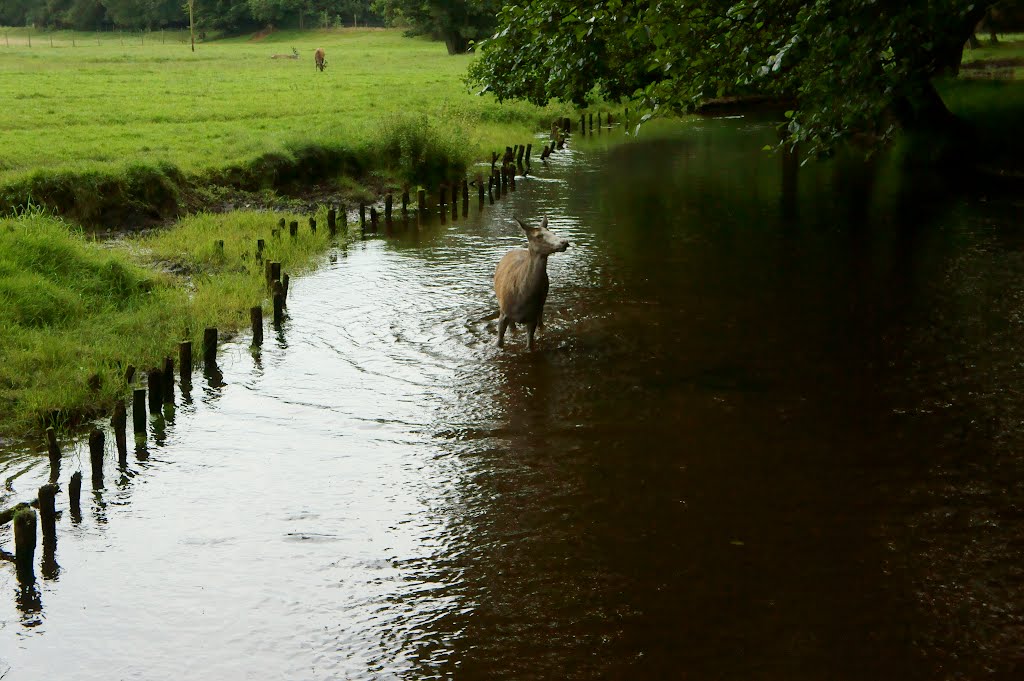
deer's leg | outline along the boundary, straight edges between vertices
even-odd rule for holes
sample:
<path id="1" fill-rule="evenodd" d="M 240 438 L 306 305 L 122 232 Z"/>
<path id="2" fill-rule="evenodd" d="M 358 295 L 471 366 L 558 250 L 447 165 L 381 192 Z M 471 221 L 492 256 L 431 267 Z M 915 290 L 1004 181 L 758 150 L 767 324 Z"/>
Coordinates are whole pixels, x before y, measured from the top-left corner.
<path id="1" fill-rule="evenodd" d="M 537 326 L 537 320 L 535 320 L 527 323 L 528 343 L 528 349 L 532 351 L 534 344 L 534 337 Z"/>
<path id="2" fill-rule="evenodd" d="M 498 330 L 498 334 L 497 347 L 503 347 L 503 338 L 509 323 L 508 319 L 504 313 L 499 314 Z"/>

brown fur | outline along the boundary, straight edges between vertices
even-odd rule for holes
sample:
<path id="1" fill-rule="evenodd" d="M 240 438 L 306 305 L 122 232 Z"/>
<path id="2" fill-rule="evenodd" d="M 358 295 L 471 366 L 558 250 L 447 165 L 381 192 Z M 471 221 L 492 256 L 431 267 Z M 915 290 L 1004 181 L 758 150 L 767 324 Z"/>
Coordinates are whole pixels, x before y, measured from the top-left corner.
<path id="1" fill-rule="evenodd" d="M 315 65 L 318 70 L 322 72 L 325 68 L 326 65 L 325 60 L 325 52 L 323 48 L 318 48 L 315 52 Z"/>

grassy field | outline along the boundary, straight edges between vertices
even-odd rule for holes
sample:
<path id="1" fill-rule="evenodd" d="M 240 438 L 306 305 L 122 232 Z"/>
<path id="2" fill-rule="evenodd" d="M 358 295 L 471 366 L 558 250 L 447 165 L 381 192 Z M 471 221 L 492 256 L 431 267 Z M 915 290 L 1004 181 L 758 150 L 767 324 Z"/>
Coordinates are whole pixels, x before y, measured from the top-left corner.
<path id="1" fill-rule="evenodd" d="M 159 366 L 163 356 L 175 357 L 179 340 L 192 340 L 199 360 L 203 329 L 215 325 L 224 335 L 249 326 L 248 308 L 268 302 L 262 264 L 255 259 L 256 239 L 266 239 L 266 258 L 282 262 L 282 270 L 293 275 L 313 266 L 331 240 L 325 228 L 314 234 L 305 226 L 296 239 L 270 237 L 279 215 L 300 221 L 299 216 L 242 211 L 218 215 L 201 214 L 186 218 L 174 229 L 105 246 L 70 224 L 37 211 L 0 221 L 0 411 L 0 435 L 22 434 L 51 422 L 60 427 L 71 426 L 85 417 L 106 412 L 116 400 L 130 395 L 123 374 L 128 363 L 143 369 Z M 100 390 L 89 390 L 89 377 L 100 375 Z M 225 241 L 223 252 L 215 245 L 217 240 Z"/>
<path id="2" fill-rule="evenodd" d="M 29 48 L 27 29 L 9 29 L 0 41 L 0 147 L 0 196 L 10 205 L 25 194 L 35 192 L 37 201 L 88 207 L 89 191 L 126 194 L 132 187 L 125 174 L 180 184 L 179 173 L 207 182 L 228 184 L 254 166 L 252 184 L 273 182 L 282 167 L 294 159 L 326 152 L 335 159 L 325 165 L 327 171 L 374 172 L 416 182 L 415 160 L 402 153 L 405 131 L 419 129 L 456 165 L 484 157 L 491 151 L 526 140 L 566 108 L 553 105 L 543 110 L 528 104 L 504 103 L 470 93 L 462 80 L 471 55 L 449 56 L 442 43 L 406 38 L 398 30 L 364 29 L 278 32 L 261 39 L 237 38 L 200 43 L 193 54 L 179 37 L 106 34 L 35 33 Z M 314 69 L 313 52 L 318 46 L 326 49 L 327 69 L 321 73 Z M 294 48 L 299 59 L 272 59 L 273 54 L 291 55 Z"/>

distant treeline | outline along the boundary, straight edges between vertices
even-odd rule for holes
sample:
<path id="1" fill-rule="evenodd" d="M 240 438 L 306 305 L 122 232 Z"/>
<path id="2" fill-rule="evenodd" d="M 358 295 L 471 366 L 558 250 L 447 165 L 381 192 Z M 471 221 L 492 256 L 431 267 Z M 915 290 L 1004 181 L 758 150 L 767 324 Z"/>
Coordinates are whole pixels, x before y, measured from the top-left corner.
<path id="1" fill-rule="evenodd" d="M 188 10 L 185 0 L 0 0 L 0 25 L 15 26 L 33 26 L 39 29 L 71 29 L 85 31 L 118 29 L 145 30 L 188 28 Z M 363 25 L 384 25 L 382 12 L 375 8 L 375 0 L 195 0 L 194 9 L 197 30 L 236 33 L 272 25 L 276 27 L 311 28 Z"/>
<path id="2" fill-rule="evenodd" d="M 445 41 L 451 53 L 464 52 L 472 41 L 484 37 L 494 28 L 502 0 L 194 0 L 196 31 L 216 31 L 231 35 L 271 27 L 282 28 L 322 28 L 346 26 L 396 26 L 406 28 L 409 34 L 427 35 Z M 88 31 L 119 29 L 148 30 L 189 28 L 187 0 L 0 0 L 0 26 L 32 26 L 38 29 L 70 29 Z"/>

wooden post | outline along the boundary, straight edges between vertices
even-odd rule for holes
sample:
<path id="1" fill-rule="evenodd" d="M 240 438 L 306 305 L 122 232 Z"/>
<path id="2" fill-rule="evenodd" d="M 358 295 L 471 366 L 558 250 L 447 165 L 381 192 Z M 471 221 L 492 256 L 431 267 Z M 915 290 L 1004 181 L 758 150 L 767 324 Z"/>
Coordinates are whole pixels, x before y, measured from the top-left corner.
<path id="1" fill-rule="evenodd" d="M 68 488 L 69 494 L 69 505 L 72 515 L 80 517 L 81 513 L 80 506 L 80 499 L 82 476 L 80 471 L 73 474 L 70 479 Z"/>
<path id="2" fill-rule="evenodd" d="M 126 384 L 131 384 L 135 374 L 136 369 L 133 365 L 129 364 L 126 368 L 124 376 Z"/>
<path id="3" fill-rule="evenodd" d="M 452 200 L 451 204 L 452 208 L 452 221 L 454 222 L 458 220 L 459 213 L 458 208 L 458 188 L 457 183 L 453 183 L 452 188 Z"/>
<path id="4" fill-rule="evenodd" d="M 462 180 L 462 195 L 464 203 L 468 202 L 469 198 L 469 186 L 467 178 L 464 177 Z"/>
<path id="5" fill-rule="evenodd" d="M 310 229 L 312 234 L 316 234 L 317 225 L 315 217 L 310 216 L 308 220 Z"/>
<path id="6" fill-rule="evenodd" d="M 375 207 L 371 207 L 370 211 L 371 231 L 375 233 L 378 231 L 378 215 Z"/>
<path id="7" fill-rule="evenodd" d="M 598 112 L 598 133 L 600 136 L 601 132 L 602 125 L 601 118 L 601 112 Z"/>
<path id="8" fill-rule="evenodd" d="M 515 179 L 516 175 L 516 171 L 515 166 L 509 165 L 508 169 L 509 179 L 509 183 L 510 191 L 516 191 L 516 184 Z"/>
<path id="9" fill-rule="evenodd" d="M 265 249 L 265 239 L 258 239 L 257 242 L 256 258 L 258 262 L 262 262 L 263 258 L 263 253 Z"/>
<path id="10" fill-rule="evenodd" d="M 586 114 L 581 114 L 580 121 L 580 135 L 586 135 Z"/>
<path id="11" fill-rule="evenodd" d="M 525 151 L 525 146 L 519 146 L 516 160 L 518 165 L 522 168 L 523 162 L 523 158 Z"/>
<path id="12" fill-rule="evenodd" d="M 16 513 L 13 520 L 16 560 L 16 569 L 19 581 L 26 584 L 34 582 L 34 559 L 36 543 L 36 529 L 37 523 L 35 510 L 29 507 L 21 509 Z"/>
<path id="13" fill-rule="evenodd" d="M 336 234 L 337 229 L 336 218 L 336 210 L 332 206 L 327 213 L 327 217 L 329 232 L 332 236 Z"/>
<path id="14" fill-rule="evenodd" d="M 286 219 L 282 216 L 278 221 L 278 231 L 275 236 L 279 237 L 284 230 L 286 226 Z"/>
<path id="15" fill-rule="evenodd" d="M 407 186 L 403 188 L 402 198 L 401 196 L 402 204 L 402 213 L 404 219 L 407 216 L 408 212 L 408 206 L 410 199 L 409 189 Z"/>
<path id="16" fill-rule="evenodd" d="M 279 281 L 273 282 L 273 292 L 272 296 L 273 304 L 273 322 L 275 326 L 280 326 L 284 319 L 284 297 L 283 284 Z"/>
<path id="17" fill-rule="evenodd" d="M 478 210 L 482 211 L 485 204 L 485 189 L 483 181 L 483 177 L 480 173 L 476 177 L 477 188 L 478 194 Z"/>
<path id="18" fill-rule="evenodd" d="M 148 393 L 150 413 L 157 414 L 161 412 L 163 401 L 162 372 L 159 368 L 148 371 Z"/>
<path id="19" fill-rule="evenodd" d="M 495 181 L 495 176 L 493 172 L 488 176 L 488 193 L 489 205 L 494 205 L 494 196 L 493 189 Z"/>
<path id="20" fill-rule="evenodd" d="M 60 451 L 56 436 L 55 430 L 52 426 L 45 430 L 49 457 L 52 467 L 55 463 L 59 467 L 61 456 L 61 451 Z"/>
<path id="21" fill-rule="evenodd" d="M 508 189 L 507 186 L 507 166 L 503 165 L 501 169 L 499 181 L 500 181 L 500 196 L 503 197 L 507 194 Z"/>
<path id="22" fill-rule="evenodd" d="M 55 537 L 56 533 L 56 517 L 55 498 L 59 488 L 57 484 L 50 483 L 39 487 L 38 494 L 39 518 L 41 529 L 41 533 L 44 539 L 51 539 Z"/>
<path id="23" fill-rule="evenodd" d="M 218 336 L 218 330 L 214 327 L 204 329 L 204 339 L 203 343 L 204 361 L 207 365 L 216 365 L 216 359 Z"/>
<path id="24" fill-rule="evenodd" d="M 393 195 L 389 192 L 385 197 L 385 219 L 386 223 L 391 224 L 392 220 Z"/>
<path id="25" fill-rule="evenodd" d="M 89 444 L 92 478 L 94 487 L 101 487 L 103 479 L 103 469 L 104 447 L 105 438 L 103 431 L 94 428 L 89 437 Z"/>
<path id="26" fill-rule="evenodd" d="M 163 399 L 164 403 L 172 403 L 174 399 L 174 384 L 173 380 L 174 368 L 174 360 L 170 357 L 165 357 L 162 373 L 163 379 Z"/>
<path id="27" fill-rule="evenodd" d="M 191 385 L 192 359 L 192 341 L 182 341 L 179 345 L 179 363 L 180 383 L 183 388 Z"/>
<path id="28" fill-rule="evenodd" d="M 113 415 L 111 421 L 115 436 L 115 441 L 119 462 L 123 464 L 126 460 L 127 453 L 126 430 L 126 420 L 127 418 L 125 400 L 121 399 L 116 402 Z"/>
<path id="29" fill-rule="evenodd" d="M 262 345 L 263 339 L 263 321 L 262 306 L 254 306 L 250 308 L 250 317 L 253 337 L 252 338 L 252 346 L 258 346 Z"/>
<path id="30" fill-rule="evenodd" d="M 297 238 L 298 234 L 298 220 L 294 220 L 289 223 L 289 233 L 292 238 Z"/>
<path id="31" fill-rule="evenodd" d="M 589 135 L 593 135 L 594 130 L 593 121 L 593 114 L 592 111 L 589 115 Z"/>
<path id="32" fill-rule="evenodd" d="M 526 166 L 529 167 L 530 165 L 530 159 L 532 151 L 532 143 L 528 143 L 526 148 L 525 159 Z"/>
<path id="33" fill-rule="evenodd" d="M 446 214 L 447 196 L 447 185 L 443 183 L 439 185 L 438 191 L 439 193 L 439 198 L 438 203 L 439 207 L 438 212 L 442 214 Z"/>
<path id="34" fill-rule="evenodd" d="M 289 289 L 290 275 L 287 273 L 282 274 L 282 288 L 284 296 L 284 301 L 286 307 L 287 304 L 288 291 Z"/>
<path id="35" fill-rule="evenodd" d="M 274 281 L 279 281 L 281 278 L 281 263 L 277 261 L 271 262 L 270 275 L 270 280 L 271 286 Z"/>
<path id="36" fill-rule="evenodd" d="M 347 207 L 343 203 L 339 208 L 339 213 L 341 220 L 342 230 L 346 232 L 348 228 L 347 215 Z"/>
<path id="37" fill-rule="evenodd" d="M 360 228 L 363 232 L 366 228 L 366 203 L 361 201 L 359 205 Z"/>
<path id="38" fill-rule="evenodd" d="M 133 429 L 135 435 L 144 435 L 146 432 L 147 419 L 146 412 L 146 390 L 143 388 L 138 388 L 133 391 Z"/>
<path id="39" fill-rule="evenodd" d="M 417 209 L 420 215 L 426 216 L 426 190 L 420 187 L 417 191 L 417 199 L 418 205 Z"/>

